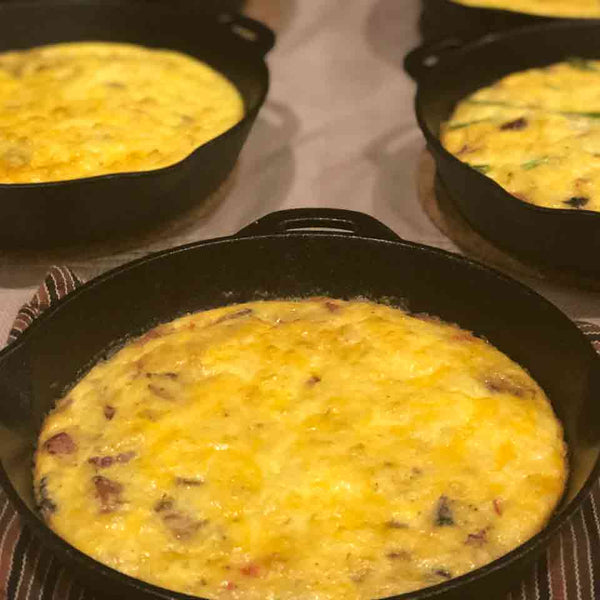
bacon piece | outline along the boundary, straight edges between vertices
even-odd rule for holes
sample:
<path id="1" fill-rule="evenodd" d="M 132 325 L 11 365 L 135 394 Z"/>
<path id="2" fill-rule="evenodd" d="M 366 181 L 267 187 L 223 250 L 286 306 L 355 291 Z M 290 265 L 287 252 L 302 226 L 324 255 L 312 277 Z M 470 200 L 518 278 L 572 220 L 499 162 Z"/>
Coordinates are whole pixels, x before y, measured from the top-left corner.
<path id="1" fill-rule="evenodd" d="M 116 410 L 113 406 L 109 405 L 105 405 L 103 408 L 103 413 L 106 419 L 110 421 L 115 416 Z"/>
<path id="2" fill-rule="evenodd" d="M 446 569 L 438 569 L 434 571 L 434 575 L 441 577 L 445 579 L 449 579 L 453 577 L 452 576 L 451 572 Z"/>
<path id="3" fill-rule="evenodd" d="M 453 515 L 448 497 L 445 496 L 441 496 L 438 501 L 435 514 L 435 526 L 451 526 L 455 524 Z"/>
<path id="4" fill-rule="evenodd" d="M 116 463 L 124 464 L 130 461 L 136 454 L 134 451 L 128 451 L 130 452 L 120 453 L 115 456 L 93 456 L 88 459 L 88 463 L 92 464 L 98 468 L 106 468 L 111 466 Z"/>
<path id="5" fill-rule="evenodd" d="M 515 120 L 507 122 L 500 126 L 500 129 L 504 131 L 511 130 L 521 130 L 527 127 L 528 123 L 527 118 L 521 117 Z"/>
<path id="6" fill-rule="evenodd" d="M 88 459 L 88 463 L 92 464 L 98 468 L 106 468 L 112 465 L 115 459 L 111 456 L 93 456 Z"/>
<path id="7" fill-rule="evenodd" d="M 93 476 L 92 481 L 95 487 L 96 493 L 96 498 L 100 501 L 102 512 L 112 512 L 122 502 L 121 498 L 121 494 L 123 490 L 123 486 L 118 482 L 114 481 L 103 476 Z"/>
<path id="8" fill-rule="evenodd" d="M 155 504 L 154 509 L 157 512 L 161 512 L 172 509 L 174 505 L 173 499 L 170 496 L 165 495 Z"/>
<path id="9" fill-rule="evenodd" d="M 160 514 L 164 523 L 174 536 L 175 538 L 183 540 L 188 539 L 194 535 L 196 531 L 210 523 L 207 519 L 201 520 L 196 519 L 175 508 L 175 503 L 172 497 L 165 494 L 154 506 L 154 511 Z"/>
<path id="10" fill-rule="evenodd" d="M 487 537 L 487 529 L 482 529 L 476 532 L 468 534 L 466 541 L 465 539 L 465 544 L 480 547 L 486 544 L 488 540 Z"/>
<path id="11" fill-rule="evenodd" d="M 321 377 L 320 377 L 316 375 L 312 375 L 307 381 L 306 384 L 307 386 L 312 387 L 314 386 L 321 381 Z"/>
<path id="12" fill-rule="evenodd" d="M 77 450 L 77 447 L 71 436 L 64 431 L 53 436 L 44 442 L 43 449 L 49 453 L 54 455 L 71 454 Z"/>
<path id="13" fill-rule="evenodd" d="M 208 524 L 209 520 L 197 520 L 190 516 L 178 511 L 169 511 L 162 516 L 163 521 L 168 528 L 177 539 L 185 540 L 190 538 L 195 534 L 197 530 Z"/>

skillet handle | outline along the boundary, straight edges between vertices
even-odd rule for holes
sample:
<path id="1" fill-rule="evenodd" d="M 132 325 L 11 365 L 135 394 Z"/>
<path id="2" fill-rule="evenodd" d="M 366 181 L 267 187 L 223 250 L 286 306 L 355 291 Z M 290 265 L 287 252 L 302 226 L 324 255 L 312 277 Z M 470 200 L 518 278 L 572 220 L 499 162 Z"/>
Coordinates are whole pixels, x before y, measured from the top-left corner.
<path id="1" fill-rule="evenodd" d="M 255 221 L 238 232 L 237 236 L 242 237 L 250 236 L 308 232 L 345 234 L 391 241 L 401 241 L 400 237 L 385 225 L 373 217 L 360 212 L 343 209 L 319 208 L 299 208 L 273 212 Z"/>
<path id="2" fill-rule="evenodd" d="M 273 47 L 275 43 L 275 34 L 269 27 L 258 21 L 239 14 L 227 13 L 222 13 L 218 16 L 218 20 L 236 36 L 256 47 L 256 48 L 262 56 L 266 55 Z"/>
<path id="3" fill-rule="evenodd" d="M 432 69 L 438 65 L 443 55 L 461 47 L 465 42 L 459 38 L 453 37 L 436 41 L 429 44 L 424 44 L 413 49 L 404 57 L 404 69 L 410 75 L 413 80 L 418 81 L 427 75 Z"/>

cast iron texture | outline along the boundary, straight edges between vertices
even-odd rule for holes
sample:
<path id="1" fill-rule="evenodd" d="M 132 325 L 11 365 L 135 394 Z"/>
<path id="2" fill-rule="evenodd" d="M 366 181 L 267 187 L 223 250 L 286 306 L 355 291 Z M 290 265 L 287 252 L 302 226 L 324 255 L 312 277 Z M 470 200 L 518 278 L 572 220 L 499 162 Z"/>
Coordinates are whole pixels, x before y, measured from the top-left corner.
<path id="1" fill-rule="evenodd" d="M 68 545 L 48 529 L 36 511 L 32 490 L 32 455 L 42 420 L 54 403 L 93 363 L 133 336 L 189 312 L 247 301 L 321 295 L 350 299 L 360 296 L 439 316 L 484 337 L 529 370 L 547 392 L 564 427 L 569 448 L 570 478 L 562 504 L 545 529 L 525 544 L 487 566 L 443 584 L 399 597 L 405 600 L 443 599 L 461 600 L 489 598 L 506 589 L 543 550 L 556 531 L 579 506 L 598 474 L 600 446 L 600 360 L 579 329 L 553 305 L 521 284 L 479 264 L 440 250 L 400 240 L 392 231 L 366 214 L 330 209 L 299 209 L 269 214 L 232 237 L 210 240 L 165 251 L 126 265 L 93 280 L 44 314 L 19 340 L 0 353 L 0 482 L 32 530 L 82 582 L 121 599 L 189 598 L 132 579 L 98 563 Z"/>
<path id="2" fill-rule="evenodd" d="M 428 43 L 451 37 L 459 40 L 463 43 L 473 40 L 489 33 L 514 29 L 527 26 L 547 24 L 561 20 L 576 23 L 582 23 L 583 19 L 571 18 L 565 18 L 530 14 L 519 12 L 489 8 L 472 7 L 458 4 L 449 0 L 422 0 L 422 10 L 419 22 L 419 28 L 423 42 Z"/>
<path id="3" fill-rule="evenodd" d="M 156 3 L 93 0 L 82 2 L 64 2 L 0 4 L 0 51 L 68 41 L 95 40 L 128 42 L 153 47 L 174 49 L 194 56 L 210 64 L 228 77 L 239 89 L 244 99 L 246 114 L 242 121 L 226 132 L 195 150 L 190 156 L 172 166 L 152 171 L 100 176 L 55 183 L 21 184 L 0 184 L 0 248 L 44 247 L 106 238 L 150 226 L 202 200 L 216 190 L 232 169 L 268 90 L 269 76 L 263 57 L 274 45 L 274 35 L 267 27 L 246 17 L 227 13 L 211 16 L 201 10 L 174 8 Z"/>
<path id="4" fill-rule="evenodd" d="M 405 68 L 418 82 L 416 101 L 417 120 L 436 163 L 437 173 L 446 190 L 473 228 L 501 248 L 538 264 L 567 269 L 588 277 L 600 277 L 600 213 L 588 210 L 554 209 L 539 207 L 517 199 L 489 178 L 457 159 L 443 148 L 439 140 L 440 125 L 449 118 L 457 102 L 478 89 L 489 85 L 512 72 L 548 65 L 571 57 L 600 58 L 600 24 L 590 22 L 578 23 L 559 22 L 515 31 L 492 34 L 464 46 L 452 47 L 452 39 L 417 48 L 405 58 Z"/>

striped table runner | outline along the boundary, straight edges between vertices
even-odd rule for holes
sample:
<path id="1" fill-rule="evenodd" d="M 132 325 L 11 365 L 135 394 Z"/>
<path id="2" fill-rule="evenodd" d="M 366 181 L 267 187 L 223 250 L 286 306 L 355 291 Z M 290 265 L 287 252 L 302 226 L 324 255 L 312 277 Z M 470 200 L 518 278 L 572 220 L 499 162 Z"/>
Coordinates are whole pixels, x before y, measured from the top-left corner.
<path id="1" fill-rule="evenodd" d="M 591 493 L 581 508 L 554 539 L 545 555 L 530 572 L 527 578 L 508 595 L 506 600 L 595 600 L 600 598 L 600 495 L 599 482 L 595 483 Z M 103 600 L 98 594 L 90 592 L 72 580 L 66 570 L 62 569 L 50 553 L 41 547 L 10 505 L 4 492 L 0 489 L 0 600 Z M 16 319 L 8 340 L 14 340 L 42 312 L 55 301 L 76 288 L 82 283 L 72 271 L 63 267 L 53 267 L 31 301 L 23 306 Z M 588 323 L 578 322 L 579 326 L 600 353 L 600 329 Z"/>

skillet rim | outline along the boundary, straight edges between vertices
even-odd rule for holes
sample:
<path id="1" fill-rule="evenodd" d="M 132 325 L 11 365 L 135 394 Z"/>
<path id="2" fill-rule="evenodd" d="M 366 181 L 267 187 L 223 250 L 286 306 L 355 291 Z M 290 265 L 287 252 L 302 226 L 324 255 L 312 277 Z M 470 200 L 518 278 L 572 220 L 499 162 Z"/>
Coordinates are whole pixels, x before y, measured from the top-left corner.
<path id="1" fill-rule="evenodd" d="M 129 2 L 122 0 L 85 0 L 80 3 L 67 0 L 53 0 L 49 4 L 33 0 L 27 0 L 19 3 L 0 3 L 0 20 L 4 13 L 13 11 L 17 13 L 22 12 L 26 20 L 28 11 L 53 7 L 69 8 L 79 10 L 86 8 L 96 9 L 132 7 L 170 15 L 185 17 L 194 15 L 212 21 L 220 30 L 219 38 L 228 37 L 236 43 L 247 43 L 247 50 L 256 53 L 257 64 L 265 81 L 260 94 L 251 107 L 244 111 L 243 117 L 233 125 L 218 135 L 197 146 L 188 154 L 177 162 L 156 169 L 117 172 L 77 178 L 39 182 L 6 183 L 0 182 L 0 193 L 12 190 L 59 188 L 67 188 L 79 185 L 85 186 L 100 181 L 135 179 L 159 175 L 181 168 L 186 163 L 196 158 L 199 150 L 216 143 L 220 140 L 234 135 L 248 123 L 255 119 L 266 100 L 270 86 L 270 72 L 265 58 L 274 45 L 276 37 L 274 31 L 260 20 L 245 16 L 241 17 L 246 24 L 257 24 L 258 28 L 266 30 L 273 43 L 262 53 L 258 42 L 251 42 L 234 33 L 228 25 L 235 22 L 239 15 L 233 15 L 231 21 L 223 21 L 221 16 L 232 14 L 228 11 L 212 13 L 190 5 L 187 9 L 177 9 L 157 3 L 144 3 L 140 0 Z M 176 50 L 171 47 L 164 46 L 154 47 L 150 49 L 159 49 Z M 239 90 L 226 74 L 215 69 Z M 197 55 L 180 52 L 201 60 Z M 65 40 L 57 43 L 68 43 L 74 40 Z M 89 40 L 97 43 L 106 40 Z M 147 48 L 146 44 L 137 44 Z M 115 43 L 132 43 L 121 41 Z M 28 48 L 17 49 L 26 51 Z"/>
<path id="2" fill-rule="evenodd" d="M 596 17 L 573 17 L 556 15 L 552 15 L 537 13 L 524 12 L 506 8 L 497 8 L 489 6 L 476 6 L 465 4 L 451 0 L 441 0 L 447 4 L 456 5 L 466 8 L 466 9 L 487 11 L 494 14 L 489 14 L 489 16 L 493 16 L 497 14 L 515 16 L 523 16 L 537 19 L 541 19 L 545 22 L 552 21 L 571 21 L 575 22 L 586 21 L 600 21 L 600 16 Z"/>
<path id="3" fill-rule="evenodd" d="M 54 315 L 67 307 L 81 295 L 92 293 L 95 288 L 115 278 L 126 277 L 129 271 L 172 255 L 190 252 L 206 246 L 215 246 L 232 243 L 247 243 L 284 238 L 309 239 L 325 238 L 402 248 L 406 251 L 433 254 L 463 268 L 486 273 L 513 287 L 516 293 L 531 297 L 567 324 L 583 343 L 591 362 L 600 373 L 600 357 L 583 333 L 565 313 L 539 293 L 520 282 L 476 260 L 435 247 L 399 238 L 395 241 L 362 235 L 358 233 L 288 231 L 283 233 L 236 234 L 203 240 L 156 252 L 114 268 L 89 281 L 64 297 L 41 315 L 12 343 L 0 350 L 0 363 L 8 356 L 20 351 L 25 352 L 28 344 Z M 537 558 L 557 533 L 580 508 L 600 474 L 600 457 L 598 457 L 588 477 L 577 494 L 558 514 L 554 513 L 541 531 L 519 546 L 491 562 L 446 582 L 383 599 L 388 600 L 425 600 L 431 598 L 442 598 L 445 594 L 482 579 L 534 554 L 530 559 Z M 193 596 L 180 592 L 175 592 L 132 577 L 105 565 L 77 549 L 55 533 L 40 517 L 25 504 L 11 483 L 0 460 L 0 483 L 12 505 L 53 553 L 58 553 L 58 561 L 64 564 L 66 557 L 80 568 L 93 571 L 97 577 L 106 577 L 116 584 L 131 587 L 142 593 L 153 594 L 155 598 L 178 600 L 206 600 L 199 596 Z M 289 211 L 277 211 L 271 215 Z M 348 213 L 357 211 L 338 211 Z"/>
<path id="4" fill-rule="evenodd" d="M 515 209 L 521 208 L 553 220 L 558 218 L 569 219 L 575 222 L 600 218 L 600 210 L 557 208 L 550 208 L 536 205 L 519 199 L 511 194 L 496 182 L 459 159 L 451 153 L 442 145 L 439 132 L 437 134 L 428 127 L 424 113 L 424 96 L 432 91 L 436 72 L 446 71 L 456 60 L 464 66 L 465 56 L 474 52 L 482 46 L 486 47 L 511 38 L 522 37 L 545 30 L 580 28 L 597 28 L 600 36 L 600 18 L 597 19 L 556 19 L 541 23 L 492 32 L 441 52 L 437 63 L 416 79 L 417 88 L 413 104 L 418 125 L 427 142 L 427 147 L 434 147 L 433 157 L 437 166 L 436 152 L 465 173 L 471 173 L 489 188 L 490 192 L 501 193 L 504 201 Z M 544 65 L 530 65 L 518 70 L 506 72 L 505 77 L 511 74 L 555 64 L 551 62 Z M 416 47 L 408 53 L 425 48 L 427 43 Z M 600 55 L 595 60 L 600 60 Z"/>

